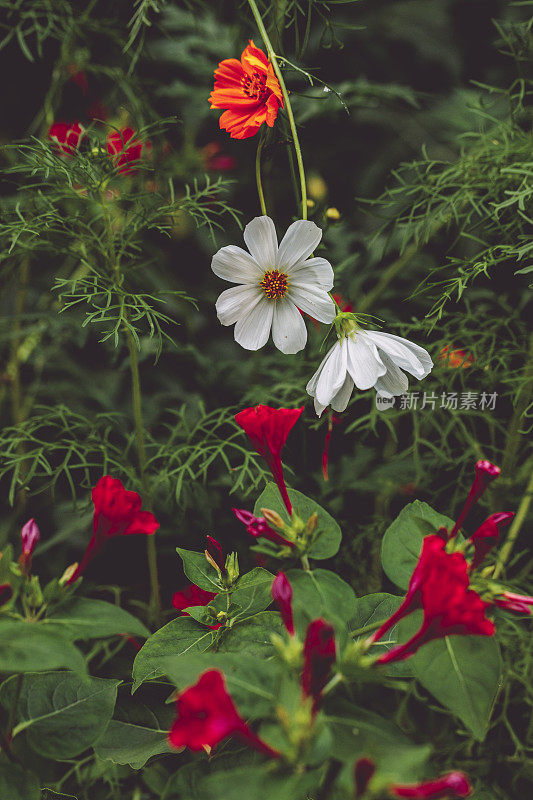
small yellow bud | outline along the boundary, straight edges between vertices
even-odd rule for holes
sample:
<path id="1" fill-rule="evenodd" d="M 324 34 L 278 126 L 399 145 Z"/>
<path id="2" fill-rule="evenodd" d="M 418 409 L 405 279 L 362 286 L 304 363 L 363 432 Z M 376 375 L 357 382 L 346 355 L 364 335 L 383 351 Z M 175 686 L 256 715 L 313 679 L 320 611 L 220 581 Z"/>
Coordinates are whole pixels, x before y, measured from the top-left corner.
<path id="1" fill-rule="evenodd" d="M 68 567 L 67 567 L 63 574 L 59 580 L 59 584 L 62 585 L 66 584 L 74 574 L 80 564 L 77 562 L 75 562 Z"/>
<path id="2" fill-rule="evenodd" d="M 261 508 L 261 512 L 264 518 L 272 525 L 281 530 L 285 529 L 285 524 L 283 520 L 279 514 L 273 510 L 265 508 Z"/>
<path id="3" fill-rule="evenodd" d="M 310 208 L 314 208 L 315 206 L 316 205 L 314 200 L 310 198 L 307 198 L 307 207 Z"/>
<path id="4" fill-rule="evenodd" d="M 309 518 L 306 525 L 306 533 L 310 536 L 314 533 L 317 527 L 318 521 L 318 515 L 315 511 Z"/>
<path id="5" fill-rule="evenodd" d="M 211 566 L 220 574 L 221 571 L 220 568 L 216 562 L 206 549 L 204 552 L 206 559 Z"/>
<path id="6" fill-rule="evenodd" d="M 322 200 L 326 197 L 327 193 L 327 185 L 323 178 L 319 175 L 315 174 L 310 177 L 307 182 L 307 186 L 309 194 L 318 201 Z"/>
<path id="7" fill-rule="evenodd" d="M 337 221 L 341 219 L 341 215 L 339 211 L 336 207 L 331 207 L 326 210 L 326 218 L 332 221 Z"/>

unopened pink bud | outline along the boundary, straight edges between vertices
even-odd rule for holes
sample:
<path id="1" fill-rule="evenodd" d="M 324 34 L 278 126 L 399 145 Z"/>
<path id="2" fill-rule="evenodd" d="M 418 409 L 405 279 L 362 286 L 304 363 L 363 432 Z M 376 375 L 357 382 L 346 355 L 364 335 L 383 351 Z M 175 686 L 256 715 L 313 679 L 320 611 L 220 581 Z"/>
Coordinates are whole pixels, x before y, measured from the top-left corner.
<path id="1" fill-rule="evenodd" d="M 280 612 L 286 629 L 290 636 L 294 636 L 294 627 L 292 605 L 292 599 L 293 593 L 291 585 L 285 574 L 280 570 L 272 583 L 272 596 L 277 605 Z"/>

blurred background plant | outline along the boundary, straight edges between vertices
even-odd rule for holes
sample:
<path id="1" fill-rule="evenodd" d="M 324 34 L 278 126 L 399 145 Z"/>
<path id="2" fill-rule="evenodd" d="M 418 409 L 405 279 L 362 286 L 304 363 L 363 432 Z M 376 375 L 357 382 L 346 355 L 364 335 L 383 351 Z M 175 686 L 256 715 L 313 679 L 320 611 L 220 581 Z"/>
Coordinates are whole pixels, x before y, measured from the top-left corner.
<path id="1" fill-rule="evenodd" d="M 306 405 L 304 420 L 287 450 L 288 482 L 327 507 L 344 529 L 343 547 L 333 566 L 361 593 L 388 589 L 377 558 L 381 535 L 397 512 L 413 496 L 446 513 L 456 507 L 476 458 L 489 458 L 502 467 L 503 477 L 485 502 L 493 510 L 527 510 L 532 461 L 528 449 L 533 363 L 527 323 L 531 261 L 531 3 L 500 0 L 318 0 L 259 3 L 289 86 L 306 166 L 309 215 L 325 231 L 323 250 L 336 270 L 335 290 L 356 312 L 373 314 L 387 330 L 407 336 L 430 350 L 436 367 L 407 405 L 378 411 L 372 392 L 356 393 L 342 419 L 316 418 L 304 388 L 320 357 L 325 331 L 310 321 L 306 352 L 282 358 L 270 345 L 258 353 L 242 352 L 216 318 L 213 304 L 221 286 L 210 270 L 210 257 L 221 245 L 241 242 L 240 226 L 260 212 L 255 185 L 255 141 L 234 142 L 218 126 L 219 112 L 208 110 L 213 71 L 221 59 L 238 56 L 251 36 L 261 45 L 246 4 L 193 1 L 83 2 L 0 0 L 3 89 L 0 277 L 2 281 L 0 478 L 5 501 L 0 528 L 0 550 L 29 516 L 37 517 L 43 535 L 36 553 L 42 575 L 54 577 L 79 556 L 87 537 L 89 489 L 105 471 L 150 496 L 162 526 L 157 538 L 163 608 L 184 579 L 173 554 L 177 544 L 194 548 L 212 529 L 228 551 L 243 537 L 229 506 L 252 502 L 266 475 L 232 420 L 234 412 L 249 404 Z M 508 677 L 488 742 L 466 746 L 465 732 L 440 744 L 492 787 L 479 800 L 516 797 L 532 774 L 527 738 L 531 695 L 523 699 L 530 657 L 513 658 L 520 629 L 509 623 Z M 290 132 L 281 125 L 267 132 L 263 149 L 264 187 L 268 210 L 281 229 L 295 217 L 296 203 L 290 185 Z M 132 541 L 126 553 L 116 541 L 87 574 L 96 585 L 117 585 L 132 605 L 149 598 L 143 542 Z M 75 153 L 63 150 L 47 137 L 52 123 L 80 121 L 85 133 Z M 126 171 L 108 149 L 109 136 L 119 136 L 115 152 L 126 153 L 128 128 L 145 149 L 134 171 Z M 505 569 L 522 587 L 531 566 L 520 535 Z M 116 776 L 100 775 L 93 764 L 84 774 L 84 786 L 107 784 L 110 798 Z M 322 453 L 329 432 L 328 482 L 322 475 Z M 141 409 L 144 448 L 138 448 Z M 134 389 L 140 375 L 142 409 Z"/>

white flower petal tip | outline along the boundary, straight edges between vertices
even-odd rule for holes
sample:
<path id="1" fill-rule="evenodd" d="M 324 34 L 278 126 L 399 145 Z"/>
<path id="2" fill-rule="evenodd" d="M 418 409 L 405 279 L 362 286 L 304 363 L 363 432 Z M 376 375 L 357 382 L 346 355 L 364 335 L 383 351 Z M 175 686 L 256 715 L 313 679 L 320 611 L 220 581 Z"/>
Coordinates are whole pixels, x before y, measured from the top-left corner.
<path id="1" fill-rule="evenodd" d="M 361 330 L 352 333 L 334 344 L 307 385 L 306 390 L 315 400 L 315 411 L 319 417 L 327 406 L 340 413 L 345 410 L 355 386 L 361 390 L 375 389 L 378 395 L 389 398 L 406 393 L 408 386 L 408 381 L 403 369 L 419 379 L 426 377 L 434 364 L 427 351 L 406 339 L 382 332 Z"/>
<path id="2" fill-rule="evenodd" d="M 322 232 L 313 222 L 300 220 L 290 225 L 279 247 L 273 220 L 267 216 L 253 218 L 246 226 L 243 234 L 249 253 L 234 245 L 223 247 L 213 256 L 211 268 L 217 276 L 236 285 L 221 294 L 215 304 L 220 323 L 226 326 L 235 324 L 235 341 L 246 349 L 257 350 L 267 342 L 271 332 L 275 346 L 286 354 L 298 353 L 305 346 L 307 339 L 307 330 L 299 309 L 321 322 L 328 324 L 335 318 L 335 306 L 328 294 L 333 285 L 333 268 L 324 258 L 308 258 L 321 240 Z"/>

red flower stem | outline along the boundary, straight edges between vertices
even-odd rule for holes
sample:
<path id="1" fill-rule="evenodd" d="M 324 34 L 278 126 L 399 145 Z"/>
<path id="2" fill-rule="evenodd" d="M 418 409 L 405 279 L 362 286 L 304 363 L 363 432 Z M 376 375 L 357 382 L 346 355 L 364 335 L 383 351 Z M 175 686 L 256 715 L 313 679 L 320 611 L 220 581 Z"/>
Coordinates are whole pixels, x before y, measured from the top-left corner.
<path id="1" fill-rule="evenodd" d="M 302 154 L 293 113 L 289 98 L 288 92 L 271 42 L 263 22 L 260 12 L 254 0 L 247 0 L 265 45 L 276 76 L 280 85 L 284 101 L 285 109 L 290 125 L 297 162 L 300 179 L 301 197 L 301 207 L 302 219 L 307 220 L 307 196 L 306 181 Z"/>

